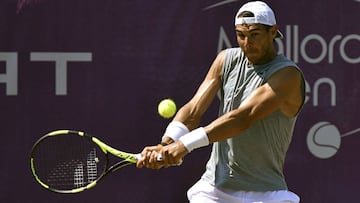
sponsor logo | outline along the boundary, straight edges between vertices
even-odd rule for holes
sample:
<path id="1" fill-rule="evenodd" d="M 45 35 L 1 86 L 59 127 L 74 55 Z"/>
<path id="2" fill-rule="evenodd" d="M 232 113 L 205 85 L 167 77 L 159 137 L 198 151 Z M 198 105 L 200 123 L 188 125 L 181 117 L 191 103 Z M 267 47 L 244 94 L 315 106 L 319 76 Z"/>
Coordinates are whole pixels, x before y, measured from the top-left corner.
<path id="1" fill-rule="evenodd" d="M 301 38 L 299 33 L 300 27 L 299 25 L 287 25 L 285 35 L 284 33 L 285 40 L 276 39 L 276 43 L 279 53 L 282 53 L 292 60 L 297 63 L 303 61 L 310 64 L 326 63 L 331 64 L 335 63 L 335 58 L 339 57 L 344 62 L 351 64 L 356 64 L 360 63 L 360 51 L 351 51 L 356 54 L 350 54 L 348 53 L 350 49 L 359 49 L 360 45 L 360 35 L 358 34 L 337 35 L 330 37 L 330 40 L 327 40 L 322 36 L 318 34 L 308 34 Z M 223 27 L 220 27 L 218 45 L 218 52 L 225 48 L 233 47 Z M 315 46 L 317 45 L 320 47 L 315 51 L 310 48 Z"/>
<path id="2" fill-rule="evenodd" d="M 67 77 L 68 63 L 81 62 L 92 62 L 92 53 L 86 52 L 30 52 L 30 61 L 35 62 L 54 62 L 55 66 L 55 95 L 67 95 Z M 18 96 L 18 52 L 0 52 L 0 62 L 5 62 L 5 69 L 4 73 L 0 72 L 0 84 L 5 82 L 6 88 L 6 96 Z M 48 67 L 54 68 L 54 66 L 52 65 Z"/>

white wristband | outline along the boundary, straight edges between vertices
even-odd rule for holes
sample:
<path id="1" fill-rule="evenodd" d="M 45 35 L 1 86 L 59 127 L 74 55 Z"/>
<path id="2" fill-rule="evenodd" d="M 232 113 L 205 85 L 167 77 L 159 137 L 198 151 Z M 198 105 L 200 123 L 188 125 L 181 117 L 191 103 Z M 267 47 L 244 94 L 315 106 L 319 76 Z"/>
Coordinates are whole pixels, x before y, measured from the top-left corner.
<path id="1" fill-rule="evenodd" d="M 167 136 L 168 137 L 169 137 L 175 141 L 179 140 L 180 137 L 188 133 L 189 133 L 189 129 L 182 123 L 178 121 L 174 121 L 170 122 L 166 129 L 166 130 L 163 137 Z"/>
<path id="2" fill-rule="evenodd" d="M 179 139 L 184 145 L 188 151 L 189 153 L 195 149 L 209 145 L 209 140 L 204 128 L 202 127 L 200 127 L 181 137 Z"/>

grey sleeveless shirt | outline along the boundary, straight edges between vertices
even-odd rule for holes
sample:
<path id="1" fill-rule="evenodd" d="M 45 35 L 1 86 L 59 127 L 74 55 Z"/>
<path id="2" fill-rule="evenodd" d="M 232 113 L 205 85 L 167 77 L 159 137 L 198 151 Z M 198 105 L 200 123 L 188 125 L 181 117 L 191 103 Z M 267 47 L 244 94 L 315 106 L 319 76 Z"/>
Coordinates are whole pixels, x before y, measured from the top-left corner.
<path id="1" fill-rule="evenodd" d="M 286 190 L 287 187 L 283 173 L 283 167 L 286 153 L 290 144 L 295 123 L 297 116 L 293 117 L 288 117 L 278 110 L 269 116 L 257 122 L 247 130 L 236 136 L 223 141 L 214 143 L 209 161 L 207 163 L 205 172 L 202 177 L 202 179 L 219 188 L 235 191 L 265 191 Z M 221 97 L 219 115 L 224 114 L 238 107 L 255 89 L 264 84 L 272 74 L 281 69 L 289 66 L 298 68 L 297 65 L 282 55 L 278 55 L 275 59 L 267 64 L 251 66 L 240 48 L 232 48 L 226 50 L 225 60 L 223 65 L 222 86 L 220 91 Z"/>

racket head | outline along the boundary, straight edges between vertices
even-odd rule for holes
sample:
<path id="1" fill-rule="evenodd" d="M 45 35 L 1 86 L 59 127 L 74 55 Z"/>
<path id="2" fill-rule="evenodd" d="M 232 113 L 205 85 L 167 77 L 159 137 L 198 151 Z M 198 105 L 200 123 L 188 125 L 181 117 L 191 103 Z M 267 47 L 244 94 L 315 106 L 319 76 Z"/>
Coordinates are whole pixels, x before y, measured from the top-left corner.
<path id="1" fill-rule="evenodd" d="M 109 163 L 108 153 L 96 143 L 92 141 L 93 137 L 84 133 L 79 131 L 63 130 L 58 130 L 47 134 L 40 138 L 33 146 L 30 156 L 31 171 L 36 181 L 45 188 L 51 191 L 59 193 L 77 193 L 94 187 L 99 180 L 106 174 Z"/>

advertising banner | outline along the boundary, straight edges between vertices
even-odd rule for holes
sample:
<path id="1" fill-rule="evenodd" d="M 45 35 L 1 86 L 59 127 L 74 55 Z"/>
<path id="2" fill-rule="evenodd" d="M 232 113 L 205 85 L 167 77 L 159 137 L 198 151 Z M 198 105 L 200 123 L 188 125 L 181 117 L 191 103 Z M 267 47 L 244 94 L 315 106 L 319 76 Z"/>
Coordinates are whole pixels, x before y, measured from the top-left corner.
<path id="1" fill-rule="evenodd" d="M 162 99 L 172 98 L 180 108 L 191 98 L 202 81 L 218 52 L 224 49 L 237 46 L 234 28 L 234 16 L 245 0 L 199 0 L 195 1 L 175 0 L 116 0 L 1 0 L 0 6 L 0 137 L 2 141 L 0 152 L 2 159 L 0 166 L 0 202 L 132 202 L 139 203 L 162 202 L 187 203 L 186 192 L 200 177 L 204 171 L 206 162 L 209 158 L 210 146 L 196 150 L 187 156 L 182 165 L 158 170 L 138 169 L 134 166 L 124 168 L 109 176 L 91 190 L 74 195 L 63 195 L 49 192 L 36 183 L 30 171 L 29 153 L 34 142 L 48 132 L 59 129 L 73 129 L 92 133 L 115 148 L 131 152 L 139 152 L 146 146 L 159 143 L 165 128 L 171 120 L 160 117 L 157 112 L 157 105 Z M 360 0 L 314 1 L 300 0 L 266 1 L 274 9 L 279 27 L 285 38 L 276 40 L 277 50 L 297 63 L 305 75 L 306 83 L 306 102 L 297 122 L 293 138 L 286 161 L 284 171 L 289 189 L 299 195 L 304 203 L 333 203 L 356 202 L 358 185 L 360 181 L 360 160 L 358 156 L 360 139 L 360 124 L 356 116 L 360 114 L 360 30 L 360 4 Z M 217 117 L 219 101 L 215 100 L 200 125 L 206 125 Z"/>

